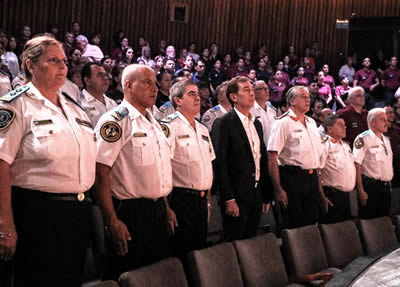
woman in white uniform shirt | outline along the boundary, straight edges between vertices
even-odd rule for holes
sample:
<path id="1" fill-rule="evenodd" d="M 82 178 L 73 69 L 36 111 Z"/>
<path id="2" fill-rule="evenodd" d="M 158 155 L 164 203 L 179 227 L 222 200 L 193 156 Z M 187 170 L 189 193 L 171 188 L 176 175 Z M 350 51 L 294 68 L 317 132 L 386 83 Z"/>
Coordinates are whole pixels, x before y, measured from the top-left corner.
<path id="1" fill-rule="evenodd" d="M 89 120 L 83 110 L 65 94 L 59 91 L 64 82 L 67 74 L 66 59 L 61 43 L 48 36 L 39 36 L 26 43 L 22 57 L 22 62 L 28 84 L 0 98 L 0 260 L 7 261 L 13 257 L 15 261 L 14 276 L 14 287 L 25 286 L 80 286 L 85 252 L 89 242 L 91 199 L 87 192 L 93 184 L 95 176 L 96 139 Z"/>

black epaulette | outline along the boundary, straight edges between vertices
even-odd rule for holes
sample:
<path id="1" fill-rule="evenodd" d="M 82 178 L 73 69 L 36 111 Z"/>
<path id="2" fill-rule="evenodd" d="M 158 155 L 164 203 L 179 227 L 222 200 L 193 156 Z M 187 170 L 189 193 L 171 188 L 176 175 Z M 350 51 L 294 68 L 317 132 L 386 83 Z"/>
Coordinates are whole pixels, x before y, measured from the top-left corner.
<path id="1" fill-rule="evenodd" d="M 206 125 L 202 122 L 201 121 L 200 119 L 196 118 L 195 119 L 196 121 L 200 123 L 200 124 L 204 126 L 208 129 Z"/>
<path id="2" fill-rule="evenodd" d="M 289 114 L 289 111 L 286 112 L 280 116 L 278 117 L 277 118 L 277 119 L 281 119 L 285 117 Z"/>
<path id="3" fill-rule="evenodd" d="M 321 139 L 321 143 L 324 143 L 328 141 L 329 139 L 329 137 L 327 136 L 322 136 Z"/>
<path id="4" fill-rule="evenodd" d="M 62 92 L 62 95 L 68 100 L 72 102 L 85 112 L 86 112 L 84 108 L 79 104 L 70 96 L 66 93 L 64 92 Z"/>

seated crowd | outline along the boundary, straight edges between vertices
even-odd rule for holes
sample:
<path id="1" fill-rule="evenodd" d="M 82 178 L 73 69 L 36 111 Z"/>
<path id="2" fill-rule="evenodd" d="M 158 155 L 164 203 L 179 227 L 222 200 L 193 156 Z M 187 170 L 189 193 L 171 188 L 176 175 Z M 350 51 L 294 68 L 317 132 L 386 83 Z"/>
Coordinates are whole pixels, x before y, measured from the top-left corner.
<path id="1" fill-rule="evenodd" d="M 256 235 L 262 214 L 269 212 L 274 201 L 274 214 L 279 230 L 297 228 L 318 223 L 328 224 L 353 219 L 350 208 L 350 193 L 355 189 L 359 202 L 359 217 L 365 219 L 389 216 L 392 197 L 392 187 L 399 187 L 400 153 L 400 73 L 396 57 L 392 57 L 384 69 L 372 70 L 370 58 L 363 59 L 361 70 L 355 71 L 351 57 L 340 70 L 337 78 L 331 75 L 316 42 L 301 57 L 297 56 L 293 46 L 277 65 L 272 65 L 264 45 L 254 55 L 240 47 L 232 54 L 220 55 L 216 42 L 196 54 L 196 44 L 192 42 L 177 55 L 175 47 L 162 40 L 153 54 L 148 42 L 142 37 L 134 48 L 122 30 L 115 36 L 115 48 L 106 55 L 100 47 L 101 35 L 97 33 L 88 38 L 80 33 L 79 23 L 74 23 L 71 32 L 66 32 L 63 44 L 55 40 L 59 38 L 57 26 L 52 26 L 50 31 L 32 38 L 30 28 L 25 25 L 17 39 L 0 30 L 0 150 L 0 170 L 9 176 L 0 183 L 9 187 L 13 200 L 12 209 L 6 186 L 0 189 L 0 196 L 10 203 L 0 217 L 0 260 L 12 259 L 16 248 L 15 286 L 27 286 L 22 274 L 29 274 L 28 278 L 49 287 L 39 275 L 51 268 L 54 279 L 60 271 L 66 279 L 66 286 L 78 286 L 79 280 L 45 259 L 50 247 L 41 244 L 37 254 L 31 250 L 36 231 L 26 229 L 31 219 L 20 206 L 28 207 L 28 198 L 46 206 L 49 201 L 71 201 L 69 190 L 61 186 L 65 179 L 61 169 L 48 177 L 60 178 L 58 185 L 30 167 L 38 153 L 50 158 L 49 169 L 53 162 L 72 161 L 68 168 L 77 165 L 78 201 L 89 205 L 93 196 L 102 213 L 109 249 L 104 279 L 117 279 L 123 273 L 174 255 L 184 260 L 188 252 L 207 247 L 207 225 L 212 211 L 211 194 L 217 193 L 223 221 L 224 240 L 231 241 L 249 238 Z M 77 158 L 63 153 L 62 148 L 39 150 L 40 146 L 62 145 L 79 151 Z M 376 107 L 374 91 L 379 85 L 385 89 L 384 108 Z M 81 134 L 61 143 L 63 136 L 59 131 L 70 125 L 74 134 Z M 45 109 L 56 111 L 54 118 L 38 119 L 36 114 L 47 113 Z M 59 142 L 43 139 L 54 133 L 60 135 Z M 86 238 L 70 237 L 85 248 Z M 43 256 L 35 266 L 25 259 Z M 65 261 L 78 270 L 83 262 Z M 31 172 L 46 183 L 32 182 Z M 87 210 L 78 210 L 75 220 L 82 214 L 88 215 Z M 18 130 L 18 146 L 12 141 Z M 59 207 L 68 214 L 70 205 Z M 43 106 L 39 105 L 35 98 L 42 98 Z M 85 229 L 86 222 L 80 222 L 81 231 Z M 64 236 L 67 231 L 53 230 Z M 40 158 L 40 163 L 46 166 L 47 161 Z M 64 194 L 56 198 L 51 192 Z M 37 221 L 49 216 L 41 214 Z M 88 159 L 81 159 L 86 150 Z"/>

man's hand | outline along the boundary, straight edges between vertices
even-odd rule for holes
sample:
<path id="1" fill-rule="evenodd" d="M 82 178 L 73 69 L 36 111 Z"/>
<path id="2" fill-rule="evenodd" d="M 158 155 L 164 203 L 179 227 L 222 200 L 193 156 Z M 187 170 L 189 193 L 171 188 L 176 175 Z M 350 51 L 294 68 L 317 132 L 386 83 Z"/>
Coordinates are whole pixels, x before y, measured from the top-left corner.
<path id="1" fill-rule="evenodd" d="M 364 206 L 365 206 L 368 199 L 368 195 L 364 190 L 360 190 L 358 193 L 358 197 L 361 205 Z"/>
<path id="2" fill-rule="evenodd" d="M 333 207 L 334 206 L 332 202 L 325 196 L 322 196 L 321 199 L 324 210 L 325 213 L 329 212 L 328 211 L 329 206 Z"/>
<path id="3" fill-rule="evenodd" d="M 115 249 L 118 255 L 123 256 L 128 252 L 128 245 L 127 241 L 131 241 L 131 236 L 125 224 L 121 221 L 117 219 L 117 220 L 114 221 L 108 226 L 109 234 L 112 240 Z"/>
<path id="4" fill-rule="evenodd" d="M 235 200 L 233 200 L 225 202 L 225 213 L 230 216 L 234 217 L 238 217 L 239 215 L 239 208 Z"/>
<path id="5" fill-rule="evenodd" d="M 167 215 L 168 223 L 171 235 L 175 233 L 175 227 L 178 227 L 178 224 L 175 212 L 168 206 L 167 207 Z"/>
<path id="6" fill-rule="evenodd" d="M 17 234 L 13 225 L 14 224 L 1 224 L 0 227 L 0 260 L 4 260 L 6 261 L 11 259 L 15 252 L 16 248 L 17 238 Z"/>
<path id="7" fill-rule="evenodd" d="M 264 214 L 268 213 L 271 205 L 270 203 L 263 203 L 262 208 L 262 213 Z"/>
<path id="8" fill-rule="evenodd" d="M 288 204 L 288 200 L 286 192 L 280 187 L 279 190 L 275 191 L 276 202 L 277 200 L 282 206 L 286 208 Z"/>

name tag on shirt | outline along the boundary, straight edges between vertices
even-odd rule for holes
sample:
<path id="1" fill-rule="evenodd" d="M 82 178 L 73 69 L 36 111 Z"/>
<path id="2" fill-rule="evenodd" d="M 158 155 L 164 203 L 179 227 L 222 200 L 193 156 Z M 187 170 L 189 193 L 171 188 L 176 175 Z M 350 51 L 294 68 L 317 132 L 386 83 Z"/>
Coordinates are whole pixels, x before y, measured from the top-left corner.
<path id="1" fill-rule="evenodd" d="M 293 131 L 295 132 L 302 132 L 302 130 L 300 129 L 296 130 Z"/>
<path id="2" fill-rule="evenodd" d="M 80 125 L 85 126 L 91 128 L 93 128 L 91 123 L 85 120 L 82 120 L 78 118 L 76 118 L 76 122 Z"/>
<path id="3" fill-rule="evenodd" d="M 147 137 L 147 134 L 143 132 L 137 132 L 132 135 L 135 137 Z"/>
<path id="4" fill-rule="evenodd" d="M 202 139 L 208 142 L 209 142 L 209 138 L 206 136 L 202 135 Z"/>
<path id="5" fill-rule="evenodd" d="M 358 123 L 357 122 L 353 122 L 352 124 L 352 128 L 358 128 Z"/>
<path id="6" fill-rule="evenodd" d="M 94 111 L 97 109 L 94 107 L 89 107 L 85 108 L 85 111 L 89 112 L 90 111 Z"/>
<path id="7" fill-rule="evenodd" d="M 377 145 L 373 145 L 375 146 L 371 146 L 370 148 L 379 148 L 379 146 Z"/>
<path id="8" fill-rule="evenodd" d="M 35 126 L 36 125 L 44 125 L 51 124 L 54 122 L 50 119 L 46 119 L 48 120 L 37 120 L 33 122 Z"/>
<path id="9" fill-rule="evenodd" d="M 189 138 L 189 135 L 180 135 L 179 134 L 178 139 L 182 139 Z"/>

